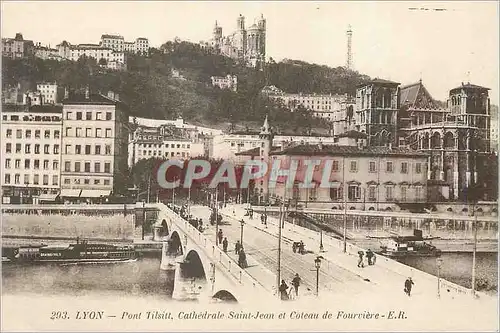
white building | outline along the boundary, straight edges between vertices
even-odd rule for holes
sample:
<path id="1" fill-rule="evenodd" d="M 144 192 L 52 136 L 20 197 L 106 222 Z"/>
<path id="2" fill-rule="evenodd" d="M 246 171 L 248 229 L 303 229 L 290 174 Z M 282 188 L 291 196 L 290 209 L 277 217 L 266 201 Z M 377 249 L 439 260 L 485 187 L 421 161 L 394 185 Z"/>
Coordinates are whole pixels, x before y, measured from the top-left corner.
<path id="1" fill-rule="evenodd" d="M 313 116 L 326 119 L 332 122 L 335 118 L 335 113 L 346 107 L 346 104 L 350 104 L 355 105 L 349 101 L 347 94 L 343 95 L 333 94 L 304 94 L 300 93 L 296 94 L 286 93 L 274 86 L 267 86 L 262 89 L 262 93 L 270 99 L 280 102 L 284 106 L 293 111 L 297 110 L 299 107 L 303 107 L 311 112 Z"/>
<path id="2" fill-rule="evenodd" d="M 51 48 L 49 45 L 49 47 L 41 45 L 41 43 L 37 43 L 37 44 L 34 48 L 34 53 L 35 57 L 40 58 L 46 60 L 55 60 L 59 61 L 63 59 L 59 56 L 59 52 L 58 49 Z"/>
<path id="3" fill-rule="evenodd" d="M 212 86 L 218 87 L 221 89 L 226 89 L 231 90 L 236 92 L 237 90 L 237 76 L 235 75 L 228 75 L 224 77 L 216 76 L 211 76 Z"/>
<path id="4" fill-rule="evenodd" d="M 117 35 L 104 34 L 101 36 L 101 40 L 100 44 L 102 47 L 109 48 L 115 51 L 120 52 L 137 53 L 135 54 L 148 55 L 149 53 L 149 39 L 141 37 L 137 38 L 134 42 L 129 42 L 125 41 L 123 36 Z"/>
<path id="5" fill-rule="evenodd" d="M 2 191 L 3 203 L 28 203 L 47 200 L 53 202 L 60 191 L 61 144 L 62 128 L 62 107 L 54 106 L 34 106 L 30 107 L 4 104 L 2 108 L 2 119 L 1 128 L 2 138 L 1 151 Z"/>
<path id="6" fill-rule="evenodd" d="M 13 58 L 13 59 L 26 57 L 32 55 L 34 51 L 34 45 L 33 41 L 29 40 L 24 40 L 22 33 L 16 33 L 15 38 L 2 38 L 2 55 L 6 57 Z"/>
<path id="7" fill-rule="evenodd" d="M 120 35 L 116 35 L 104 34 L 101 37 L 101 43 L 100 43 L 102 47 L 112 49 L 112 50 L 120 52 L 124 52 L 125 50 L 124 43 L 125 45 L 124 37 Z"/>
<path id="8" fill-rule="evenodd" d="M 80 95 L 73 95 L 63 101 L 62 173 L 61 197 L 65 199 L 92 200 L 108 196 L 112 193 L 120 192 L 120 186 L 124 186 L 123 179 L 127 161 L 127 123 L 126 106 L 115 99 L 98 94 L 92 94 L 87 90 L 84 96 Z"/>
<path id="9" fill-rule="evenodd" d="M 37 91 L 41 92 L 42 98 L 42 104 L 56 104 L 58 101 L 58 85 L 55 83 L 43 82 L 37 84 Z"/>
<path id="10" fill-rule="evenodd" d="M 57 45 L 60 58 L 76 61 L 83 56 L 96 59 L 103 67 L 110 69 L 122 70 L 126 69 L 126 58 L 123 51 L 116 51 L 112 48 L 95 44 L 84 44 L 72 45 L 65 41 L 61 42 L 63 43 Z"/>

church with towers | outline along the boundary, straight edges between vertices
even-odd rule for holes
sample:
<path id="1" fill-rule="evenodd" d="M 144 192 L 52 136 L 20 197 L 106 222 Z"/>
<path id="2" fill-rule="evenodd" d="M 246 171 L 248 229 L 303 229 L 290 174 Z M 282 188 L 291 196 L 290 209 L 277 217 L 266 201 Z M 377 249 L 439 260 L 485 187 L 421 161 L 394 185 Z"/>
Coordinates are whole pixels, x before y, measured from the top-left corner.
<path id="1" fill-rule="evenodd" d="M 235 31 L 228 35 L 223 35 L 222 27 L 219 26 L 217 20 L 215 23 L 213 34 L 210 45 L 219 52 L 224 55 L 231 58 L 236 59 L 249 66 L 256 67 L 258 63 L 262 63 L 265 62 L 266 47 L 266 21 L 263 16 L 263 15 L 250 26 L 246 29 L 245 24 L 245 17 L 240 14 L 237 20 L 237 26 Z"/>

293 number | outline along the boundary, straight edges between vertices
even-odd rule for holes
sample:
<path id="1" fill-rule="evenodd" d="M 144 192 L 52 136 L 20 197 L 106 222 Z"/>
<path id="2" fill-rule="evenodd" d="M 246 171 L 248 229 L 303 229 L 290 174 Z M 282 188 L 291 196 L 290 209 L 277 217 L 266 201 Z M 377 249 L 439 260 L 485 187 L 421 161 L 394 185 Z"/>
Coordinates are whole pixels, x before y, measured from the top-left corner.
<path id="1" fill-rule="evenodd" d="M 52 310 L 50 319 L 52 320 L 65 319 L 69 319 L 69 316 L 66 311 L 53 311 Z"/>

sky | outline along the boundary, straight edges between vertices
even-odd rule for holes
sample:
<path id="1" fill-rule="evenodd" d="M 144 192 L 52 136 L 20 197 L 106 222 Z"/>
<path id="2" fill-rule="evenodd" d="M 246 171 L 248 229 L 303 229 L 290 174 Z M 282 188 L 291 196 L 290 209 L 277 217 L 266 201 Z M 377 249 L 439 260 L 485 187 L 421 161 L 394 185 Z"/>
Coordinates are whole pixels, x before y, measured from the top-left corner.
<path id="1" fill-rule="evenodd" d="M 421 79 L 433 97 L 440 100 L 446 100 L 449 90 L 467 81 L 490 88 L 491 103 L 499 104 L 499 25 L 497 1 L 425 2 L 313 2 L 286 1 L 274 2 L 145 2 L 58 1 L 54 2 L 36 1 L 30 2 L 2 1 L 2 37 L 12 37 L 18 32 L 23 33 L 24 38 L 53 47 L 65 39 L 73 44 L 86 43 L 98 43 L 102 33 L 116 33 L 131 41 L 138 37 L 148 37 L 151 46 L 158 47 L 163 43 L 176 37 L 194 42 L 211 39 L 215 19 L 222 26 L 224 35 L 232 33 L 236 28 L 236 19 L 240 13 L 246 17 L 246 26 L 251 25 L 262 13 L 267 20 L 266 55 L 278 61 L 287 58 L 336 67 L 346 65 L 347 49 L 346 29 L 351 24 L 353 32 L 352 45 L 354 69 L 369 76 L 389 79 L 405 85 L 416 82 Z"/>

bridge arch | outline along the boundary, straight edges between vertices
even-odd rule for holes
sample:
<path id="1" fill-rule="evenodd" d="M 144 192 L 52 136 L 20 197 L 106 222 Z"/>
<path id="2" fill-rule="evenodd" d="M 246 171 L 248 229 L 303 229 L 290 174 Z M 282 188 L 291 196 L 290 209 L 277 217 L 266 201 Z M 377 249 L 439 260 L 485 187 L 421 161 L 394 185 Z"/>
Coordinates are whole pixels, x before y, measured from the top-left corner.
<path id="1" fill-rule="evenodd" d="M 221 290 L 214 294 L 212 298 L 215 299 L 225 302 L 230 303 L 236 303 L 238 302 L 236 298 L 233 294 L 226 290 Z"/>
<path id="2" fill-rule="evenodd" d="M 169 231 L 167 222 L 164 218 L 161 223 L 162 230 L 162 234 L 163 236 L 167 236 L 169 235 Z"/>
<path id="3" fill-rule="evenodd" d="M 167 242 L 167 255 L 177 256 L 183 254 L 183 251 L 180 237 L 177 231 L 173 231 L 170 237 Z"/>
<path id="4" fill-rule="evenodd" d="M 196 250 L 190 250 L 187 254 L 184 260 L 181 264 L 181 276 L 184 278 L 188 278 L 201 279 L 206 281 L 206 276 L 204 267 L 200 257 Z"/>

